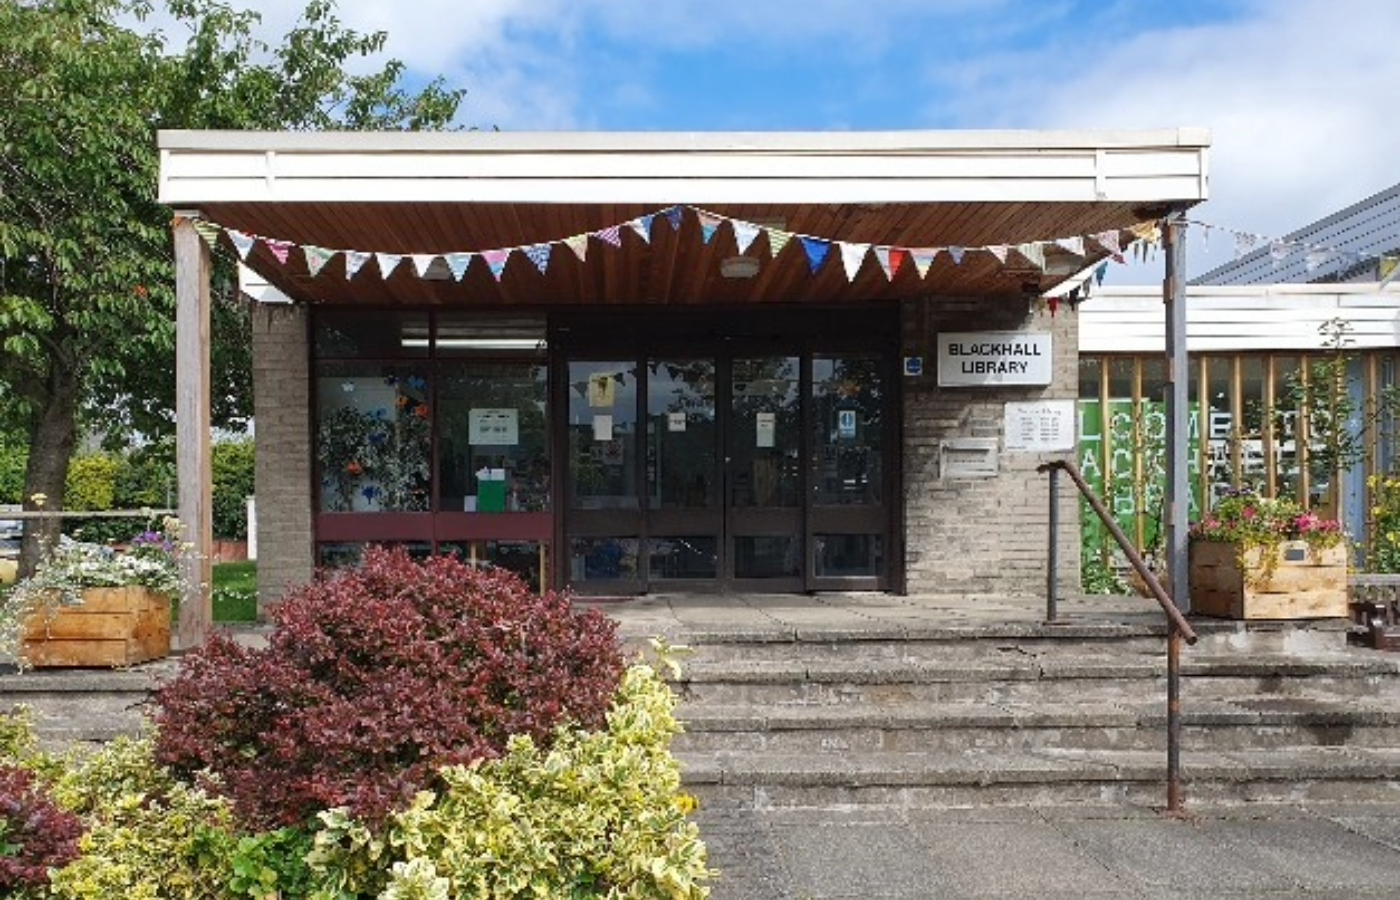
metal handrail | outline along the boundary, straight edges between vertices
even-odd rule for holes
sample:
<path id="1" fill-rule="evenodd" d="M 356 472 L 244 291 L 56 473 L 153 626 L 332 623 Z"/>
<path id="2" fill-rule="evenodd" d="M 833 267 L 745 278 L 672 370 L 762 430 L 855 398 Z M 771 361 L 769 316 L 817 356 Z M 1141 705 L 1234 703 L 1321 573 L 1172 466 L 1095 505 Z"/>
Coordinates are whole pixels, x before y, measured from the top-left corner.
<path id="1" fill-rule="evenodd" d="M 1062 470 L 1066 472 L 1107 529 L 1168 618 L 1167 662 L 1167 812 L 1176 815 L 1182 814 L 1183 800 L 1180 775 L 1181 709 L 1180 697 L 1181 642 L 1196 644 L 1198 636 L 1171 599 L 1154 573 L 1133 546 L 1074 464 L 1068 460 L 1056 460 L 1039 465 L 1037 471 L 1050 476 L 1050 523 L 1047 600 L 1049 622 L 1053 623 L 1057 617 L 1055 603 L 1058 560 L 1058 500 L 1057 473 Z"/>

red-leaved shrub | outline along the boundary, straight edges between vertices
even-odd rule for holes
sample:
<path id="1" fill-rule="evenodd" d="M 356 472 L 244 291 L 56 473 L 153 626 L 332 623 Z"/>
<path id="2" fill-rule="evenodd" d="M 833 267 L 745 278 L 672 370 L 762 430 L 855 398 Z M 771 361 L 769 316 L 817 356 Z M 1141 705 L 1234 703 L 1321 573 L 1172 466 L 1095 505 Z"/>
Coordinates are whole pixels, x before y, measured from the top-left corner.
<path id="1" fill-rule="evenodd" d="M 78 818 L 57 808 L 27 770 L 8 764 L 0 764 L 0 896 L 11 896 L 25 889 L 37 890 L 49 885 L 49 869 L 60 868 L 78 857 L 78 844 L 83 828 Z"/>
<path id="2" fill-rule="evenodd" d="M 217 636 L 185 658 L 179 675 L 156 694 L 157 759 L 187 778 L 207 768 L 218 776 L 209 786 L 229 797 L 243 821 L 263 829 L 303 823 L 318 811 L 340 805 L 372 823 L 406 804 L 418 790 L 434 786 L 440 767 L 500 755 L 510 734 L 527 734 L 546 744 L 554 727 L 568 721 L 589 729 L 601 726 L 624 667 L 613 622 L 597 611 L 576 612 L 559 593 L 534 594 L 509 571 L 476 569 L 447 556 L 416 562 L 403 551 L 371 549 L 360 568 L 340 571 L 289 593 L 271 612 L 274 625 L 266 649 L 249 649 Z"/>

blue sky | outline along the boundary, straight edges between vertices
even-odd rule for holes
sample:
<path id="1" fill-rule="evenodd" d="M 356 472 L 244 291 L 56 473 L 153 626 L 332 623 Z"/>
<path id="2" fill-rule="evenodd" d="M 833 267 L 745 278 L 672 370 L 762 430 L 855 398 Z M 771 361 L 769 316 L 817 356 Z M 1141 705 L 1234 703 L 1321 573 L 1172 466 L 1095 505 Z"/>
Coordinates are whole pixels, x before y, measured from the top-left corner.
<path id="1" fill-rule="evenodd" d="M 508 130 L 798 130 L 1208 127 L 1212 132 L 1211 199 L 1194 217 L 1227 228 L 1276 237 L 1400 181 L 1400 121 L 1393 94 L 1400 81 L 1400 2 L 1389 0 L 814 0 L 340 0 L 339 15 L 353 29 L 388 31 L 387 54 L 405 61 L 416 79 L 439 75 L 468 90 L 462 124 Z M 292 24 L 299 2 L 251 0 L 263 13 L 269 34 L 281 34 Z M 1194 274 L 1229 260 L 1230 240 L 1216 238 L 1209 249 L 1191 244 L 1189 270 Z M 1113 275 L 1121 283 L 1161 279 L 1157 266 Z"/>

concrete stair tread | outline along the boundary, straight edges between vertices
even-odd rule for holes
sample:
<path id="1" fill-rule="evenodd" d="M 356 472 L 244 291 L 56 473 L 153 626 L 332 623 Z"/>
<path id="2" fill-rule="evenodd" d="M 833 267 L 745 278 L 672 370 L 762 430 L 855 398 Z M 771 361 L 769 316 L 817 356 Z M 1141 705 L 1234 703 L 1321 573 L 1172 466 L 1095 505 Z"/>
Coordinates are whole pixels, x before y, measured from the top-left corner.
<path id="1" fill-rule="evenodd" d="M 917 702 L 881 707 L 865 704 L 779 704 L 760 707 L 740 704 L 683 706 L 678 716 L 688 731 L 766 731 L 853 728 L 907 729 L 972 727 L 1003 728 L 1066 727 L 1129 727 L 1164 724 L 1166 718 L 1165 699 L 1146 701 L 1128 700 L 1117 702 L 1069 702 L 1047 703 L 958 701 L 944 702 Z M 1347 724 L 1400 725 L 1400 705 L 1380 698 L 1245 695 L 1226 698 L 1194 699 L 1183 704 L 1184 725 Z"/>
<path id="2" fill-rule="evenodd" d="M 975 749 L 962 751 L 836 756 L 828 754 L 788 754 L 776 759 L 771 755 L 726 751 L 678 754 L 685 783 L 790 786 L 912 786 L 1014 784 L 1046 782 L 1100 782 L 1162 780 L 1167 763 L 1161 751 L 1040 749 L 1016 751 Z M 1297 747 L 1238 751 L 1182 751 L 1181 758 L 1183 780 L 1204 781 L 1367 779 L 1394 781 L 1400 777 L 1400 748 Z"/>

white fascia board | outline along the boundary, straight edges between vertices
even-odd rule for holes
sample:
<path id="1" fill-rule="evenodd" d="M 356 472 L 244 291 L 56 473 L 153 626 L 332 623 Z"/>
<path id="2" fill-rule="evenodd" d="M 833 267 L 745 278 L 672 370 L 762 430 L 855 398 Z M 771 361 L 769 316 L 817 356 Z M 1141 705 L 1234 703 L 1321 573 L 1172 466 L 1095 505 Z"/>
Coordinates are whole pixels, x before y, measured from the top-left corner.
<path id="1" fill-rule="evenodd" d="M 1349 322 L 1351 349 L 1400 349 L 1400 283 L 1381 288 L 1375 283 L 1350 284 L 1280 284 L 1264 286 L 1193 286 L 1187 289 L 1187 352 L 1314 351 L 1326 349 L 1320 326 L 1336 318 Z M 1159 353 L 1165 350 L 1165 318 L 1161 289 L 1145 286 L 1102 288 L 1079 306 L 1079 351 L 1085 354 L 1130 353 Z"/>
<path id="2" fill-rule="evenodd" d="M 1037 202 L 1092 201 L 1195 203 L 1205 198 L 1205 137 L 1194 133 L 1189 141 L 1179 132 L 1090 133 L 1042 132 L 909 132 L 736 135 L 319 133 L 161 132 L 160 201 L 170 204 L 229 202 L 335 202 L 674 203 Z"/>

